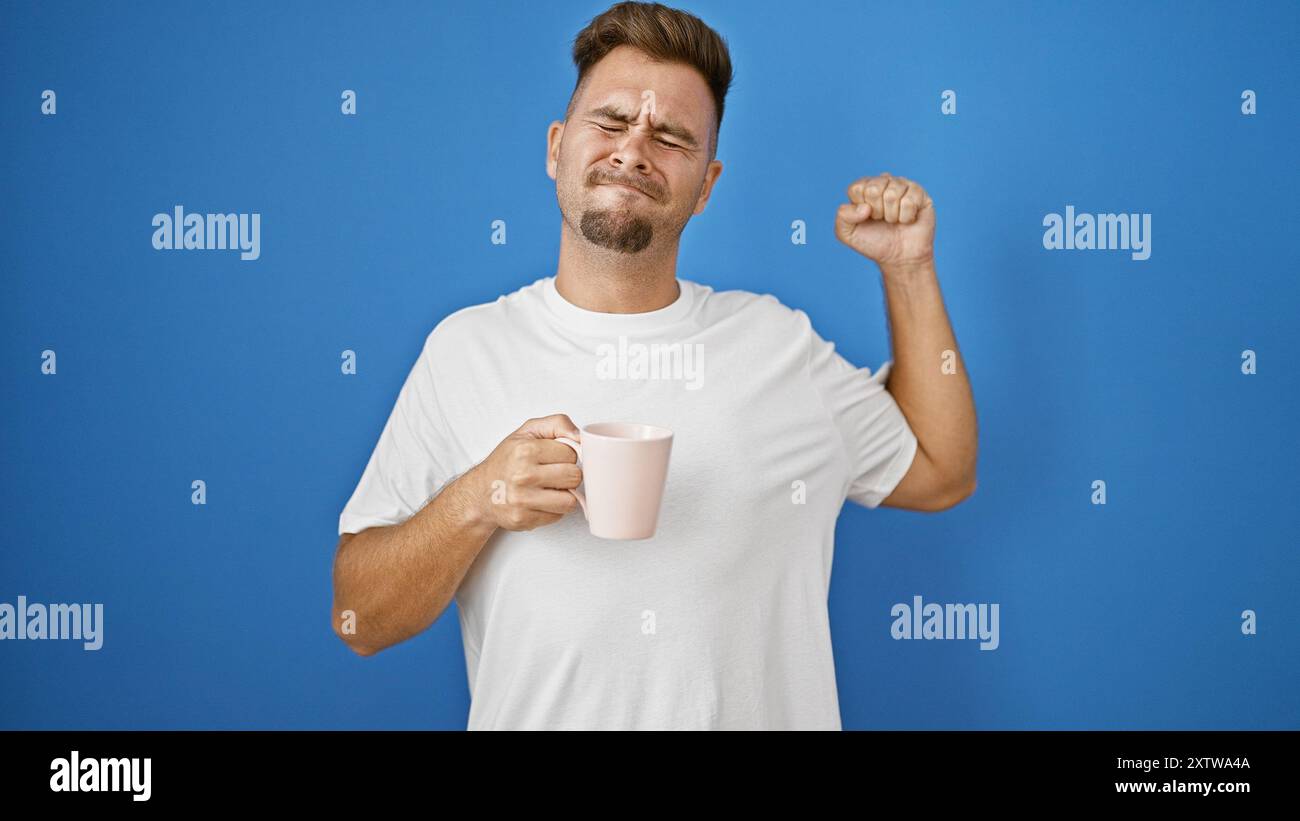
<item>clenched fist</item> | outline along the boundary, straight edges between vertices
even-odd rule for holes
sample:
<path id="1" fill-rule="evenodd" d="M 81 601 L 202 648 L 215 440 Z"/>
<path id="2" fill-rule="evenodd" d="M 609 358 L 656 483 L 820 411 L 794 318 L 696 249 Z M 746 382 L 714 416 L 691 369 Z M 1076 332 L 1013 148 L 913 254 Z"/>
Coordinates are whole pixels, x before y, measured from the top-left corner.
<path id="1" fill-rule="evenodd" d="M 921 186 L 913 181 L 884 172 L 878 176 L 864 177 L 848 186 L 848 202 L 839 206 L 836 219 L 836 236 L 845 244 L 876 262 L 882 268 L 908 268 L 932 262 L 935 225 L 935 211 L 933 201 Z"/>

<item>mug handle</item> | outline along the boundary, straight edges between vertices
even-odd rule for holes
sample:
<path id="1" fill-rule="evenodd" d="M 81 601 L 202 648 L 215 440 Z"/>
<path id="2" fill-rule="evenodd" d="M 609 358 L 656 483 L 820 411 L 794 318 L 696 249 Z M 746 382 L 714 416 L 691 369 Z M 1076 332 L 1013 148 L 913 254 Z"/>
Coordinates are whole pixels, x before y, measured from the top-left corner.
<path id="1" fill-rule="evenodd" d="M 555 441 L 561 442 L 571 447 L 577 456 L 579 466 L 581 466 L 581 444 L 567 437 L 555 437 Z M 583 512 L 584 518 L 587 518 L 587 510 L 585 493 L 578 489 L 569 489 L 569 492 L 573 494 L 577 499 Z"/>

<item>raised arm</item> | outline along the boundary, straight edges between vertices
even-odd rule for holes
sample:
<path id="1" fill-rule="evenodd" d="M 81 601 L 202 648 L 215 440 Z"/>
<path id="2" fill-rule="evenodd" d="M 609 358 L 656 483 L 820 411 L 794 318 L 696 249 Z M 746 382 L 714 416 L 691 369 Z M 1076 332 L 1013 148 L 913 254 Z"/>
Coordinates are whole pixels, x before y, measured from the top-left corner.
<path id="1" fill-rule="evenodd" d="M 978 428 L 971 386 L 940 291 L 933 255 L 935 212 L 933 201 L 919 184 L 884 172 L 878 176 L 861 178 L 848 187 L 849 202 L 839 206 L 835 233 L 842 242 L 878 264 L 884 288 L 894 361 L 887 386 L 917 437 L 918 446 L 912 467 L 881 505 L 918 510 L 935 511 L 950 508 L 970 495 L 976 487 Z"/>

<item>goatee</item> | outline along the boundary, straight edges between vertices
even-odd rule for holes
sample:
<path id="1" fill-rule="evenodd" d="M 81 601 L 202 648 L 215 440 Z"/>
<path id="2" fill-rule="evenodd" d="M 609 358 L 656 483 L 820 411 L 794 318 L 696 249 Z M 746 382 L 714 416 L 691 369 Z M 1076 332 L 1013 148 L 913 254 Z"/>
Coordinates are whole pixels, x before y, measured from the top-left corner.
<path id="1" fill-rule="evenodd" d="M 653 239 L 653 225 L 648 221 L 639 217 L 628 217 L 625 211 L 606 209 L 596 209 L 585 211 L 580 221 L 581 234 L 589 241 L 599 246 L 625 253 L 636 253 L 646 248 Z"/>

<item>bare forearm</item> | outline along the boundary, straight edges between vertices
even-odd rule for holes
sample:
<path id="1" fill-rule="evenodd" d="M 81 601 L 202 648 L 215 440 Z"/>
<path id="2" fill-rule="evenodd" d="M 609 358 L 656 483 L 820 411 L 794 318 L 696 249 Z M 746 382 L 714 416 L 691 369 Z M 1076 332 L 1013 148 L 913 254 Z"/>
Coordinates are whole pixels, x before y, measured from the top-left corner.
<path id="1" fill-rule="evenodd" d="M 443 488 L 435 498 L 403 524 L 367 529 L 340 542 L 334 565 L 334 629 L 353 650 L 366 656 L 416 635 L 432 624 L 447 607 L 475 558 L 496 527 L 478 513 L 470 471 Z M 354 632 L 347 632 L 346 611 L 350 611 Z"/>
<path id="2" fill-rule="evenodd" d="M 974 477 L 976 465 L 977 423 L 971 386 L 943 301 L 933 261 L 911 268 L 882 267 L 894 361 L 887 387 L 899 405 L 917 437 L 919 445 L 935 464 L 956 481 Z"/>

